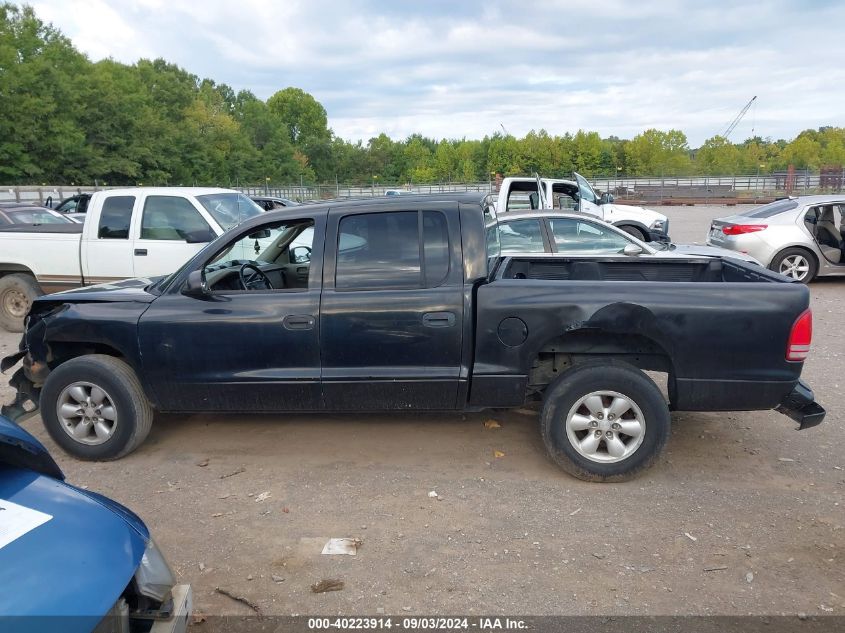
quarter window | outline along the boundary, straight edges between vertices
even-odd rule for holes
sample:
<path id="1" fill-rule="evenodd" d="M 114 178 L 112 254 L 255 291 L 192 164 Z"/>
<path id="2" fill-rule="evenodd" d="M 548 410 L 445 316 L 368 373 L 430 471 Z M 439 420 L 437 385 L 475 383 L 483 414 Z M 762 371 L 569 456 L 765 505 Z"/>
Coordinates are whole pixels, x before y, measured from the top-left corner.
<path id="1" fill-rule="evenodd" d="M 98 238 L 103 239 L 128 239 L 133 207 L 135 202 L 135 196 L 110 196 L 105 199 L 100 216 L 98 231 Z"/>
<path id="2" fill-rule="evenodd" d="M 194 243 L 211 241 L 216 235 L 200 214 L 187 199 L 176 196 L 148 196 L 145 202 L 144 207 L 140 239 L 184 241 Z"/>

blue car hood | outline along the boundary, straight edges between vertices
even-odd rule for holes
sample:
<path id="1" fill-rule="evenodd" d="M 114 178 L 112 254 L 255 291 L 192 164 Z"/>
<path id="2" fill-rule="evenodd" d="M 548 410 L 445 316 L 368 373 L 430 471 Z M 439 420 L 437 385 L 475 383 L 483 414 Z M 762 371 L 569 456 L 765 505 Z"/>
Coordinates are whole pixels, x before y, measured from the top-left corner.
<path id="1" fill-rule="evenodd" d="M 64 475 L 47 450 L 38 440 L 13 421 L 4 416 L 0 415 L 0 463 L 8 466 L 28 469 L 64 481 Z"/>
<path id="2" fill-rule="evenodd" d="M 43 513 L 51 518 L 6 543 L 2 536 L 4 526 L 7 530 L 14 522 L 0 513 L 0 622 L 4 616 L 78 616 L 61 618 L 61 631 L 90 631 L 109 610 L 131 580 L 140 562 L 149 538 L 147 528 L 139 518 L 123 506 L 102 496 L 76 488 L 56 478 L 22 467 L 0 462 L 0 507 L 8 510 Z M 12 620 L 23 630 L 49 630 L 60 622 L 46 617 Z"/>

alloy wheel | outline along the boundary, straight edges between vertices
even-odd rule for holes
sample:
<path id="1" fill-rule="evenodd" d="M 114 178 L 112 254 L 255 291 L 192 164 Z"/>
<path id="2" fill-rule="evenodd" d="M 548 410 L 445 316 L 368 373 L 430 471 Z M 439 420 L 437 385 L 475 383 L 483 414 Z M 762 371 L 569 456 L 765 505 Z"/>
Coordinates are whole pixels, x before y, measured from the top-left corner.
<path id="1" fill-rule="evenodd" d="M 63 389 L 57 401 L 57 414 L 63 430 L 75 441 L 88 445 L 99 445 L 109 440 L 113 435 L 117 427 L 118 416 L 112 399 L 104 389 L 92 383 L 86 382 L 74 382 Z"/>
<path id="2" fill-rule="evenodd" d="M 584 396 L 577 401 L 570 410 L 566 419 L 566 430 L 567 436 L 574 449 L 585 458 L 595 462 L 606 463 L 615 463 L 630 457 L 641 445 L 645 437 L 646 423 L 641 410 L 631 398 L 615 391 L 595 391 Z"/>

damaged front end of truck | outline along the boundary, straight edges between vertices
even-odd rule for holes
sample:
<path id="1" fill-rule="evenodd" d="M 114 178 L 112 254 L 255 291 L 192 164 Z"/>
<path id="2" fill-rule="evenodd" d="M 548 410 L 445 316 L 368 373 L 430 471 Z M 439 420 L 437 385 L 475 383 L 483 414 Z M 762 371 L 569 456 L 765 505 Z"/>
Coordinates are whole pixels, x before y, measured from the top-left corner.
<path id="1" fill-rule="evenodd" d="M 8 384 L 16 390 L 16 396 L 12 403 L 1 405 L 0 413 L 18 423 L 38 413 L 41 388 L 50 372 L 50 363 L 53 357 L 46 335 L 50 321 L 67 308 L 68 304 L 57 304 L 39 310 L 34 306 L 26 321 L 26 327 L 19 346 L 19 351 L 0 360 L 0 372 L 5 373 L 22 361 L 22 365 L 12 375 Z"/>

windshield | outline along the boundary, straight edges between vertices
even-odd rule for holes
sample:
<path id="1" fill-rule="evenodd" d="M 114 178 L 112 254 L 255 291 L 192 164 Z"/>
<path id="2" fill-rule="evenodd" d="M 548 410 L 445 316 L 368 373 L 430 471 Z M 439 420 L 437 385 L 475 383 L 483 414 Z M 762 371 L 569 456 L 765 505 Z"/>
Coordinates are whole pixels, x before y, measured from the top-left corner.
<path id="1" fill-rule="evenodd" d="M 763 218 L 768 218 L 781 213 L 794 209 L 798 206 L 798 201 L 791 199 L 782 199 L 752 210 L 748 213 L 742 214 L 744 217 Z"/>
<path id="2" fill-rule="evenodd" d="M 234 227 L 246 220 L 262 213 L 262 209 L 244 194 L 224 192 L 212 194 L 200 195 L 196 198 L 225 231 Z"/>

